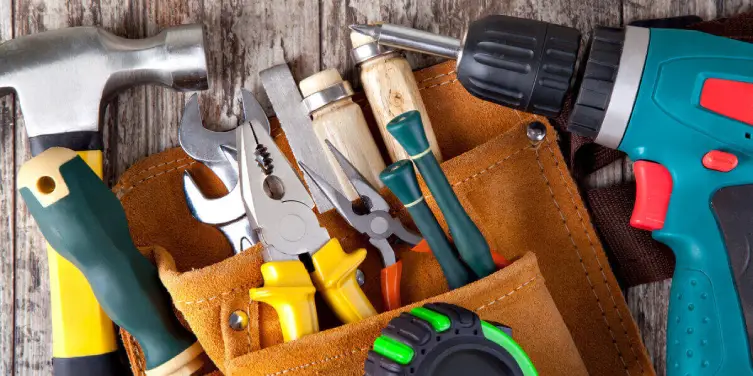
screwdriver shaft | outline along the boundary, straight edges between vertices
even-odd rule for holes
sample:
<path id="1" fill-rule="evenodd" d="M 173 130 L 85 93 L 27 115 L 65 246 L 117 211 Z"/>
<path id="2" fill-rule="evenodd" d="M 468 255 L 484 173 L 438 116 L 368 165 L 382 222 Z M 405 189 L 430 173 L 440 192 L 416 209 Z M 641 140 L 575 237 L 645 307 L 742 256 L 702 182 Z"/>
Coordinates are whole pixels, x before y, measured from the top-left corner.
<path id="1" fill-rule="evenodd" d="M 393 24 L 381 24 L 379 25 L 351 25 L 351 29 L 374 38 L 379 44 L 401 49 L 444 57 L 450 59 L 457 59 L 462 47 L 462 42 L 458 39 Z"/>

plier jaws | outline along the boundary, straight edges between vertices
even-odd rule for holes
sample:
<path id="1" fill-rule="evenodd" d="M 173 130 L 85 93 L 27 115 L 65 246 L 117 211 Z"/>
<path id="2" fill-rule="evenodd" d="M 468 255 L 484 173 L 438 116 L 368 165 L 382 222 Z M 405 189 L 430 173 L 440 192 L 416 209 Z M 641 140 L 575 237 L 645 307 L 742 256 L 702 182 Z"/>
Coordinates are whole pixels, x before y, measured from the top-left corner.
<path id="1" fill-rule="evenodd" d="M 359 232 L 369 236 L 369 241 L 380 253 L 384 267 L 381 272 L 382 290 L 385 307 L 390 310 L 401 307 L 400 296 L 400 283 L 402 271 L 402 263 L 397 260 L 394 250 L 388 239 L 393 235 L 407 243 L 414 246 L 421 241 L 422 237 L 408 230 L 396 219 L 389 214 L 389 205 L 379 193 L 357 170 L 329 141 L 325 141 L 330 150 L 336 158 L 346 176 L 358 193 L 366 209 L 364 213 L 357 212 L 352 202 L 344 195 L 304 163 L 299 162 L 301 169 L 310 177 L 312 182 L 321 190 L 337 211 L 348 223 L 352 227 Z"/>
<path id="2" fill-rule="evenodd" d="M 246 206 L 247 213 L 255 219 L 258 226 L 257 231 L 260 239 L 265 246 L 263 255 L 266 261 L 297 260 L 299 255 L 306 253 L 312 254 L 317 251 L 330 240 L 327 230 L 321 226 L 313 210 L 314 202 L 295 172 L 276 146 L 272 138 L 261 125 L 254 121 L 237 127 L 241 176 L 241 190 Z"/>
<path id="3" fill-rule="evenodd" d="M 356 271 L 366 256 L 366 249 L 359 249 L 349 253 L 344 252 L 338 240 L 330 237 L 326 229 L 321 226 L 314 211 L 315 203 L 296 173 L 265 128 L 258 103 L 249 103 L 255 99 L 249 95 L 243 98 L 248 122 L 238 127 L 237 136 L 241 193 L 247 214 L 254 219 L 257 226 L 256 230 L 263 248 L 262 254 L 264 261 L 260 268 L 265 285 L 249 290 L 249 299 L 271 305 L 277 312 L 284 341 L 290 341 L 319 331 L 318 317 L 314 299 L 314 295 L 317 290 L 342 322 L 350 323 L 375 315 L 375 310 L 356 280 Z"/>

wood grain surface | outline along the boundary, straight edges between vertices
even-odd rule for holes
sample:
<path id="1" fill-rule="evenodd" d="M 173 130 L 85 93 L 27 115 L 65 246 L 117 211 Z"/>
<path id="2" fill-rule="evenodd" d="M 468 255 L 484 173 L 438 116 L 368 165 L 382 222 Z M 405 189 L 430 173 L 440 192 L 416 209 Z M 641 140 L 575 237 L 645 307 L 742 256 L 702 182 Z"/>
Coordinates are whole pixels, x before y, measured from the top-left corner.
<path id="1" fill-rule="evenodd" d="M 348 24 L 381 20 L 461 37 L 468 21 L 484 15 L 497 13 L 538 19 L 575 26 L 585 33 L 596 25 L 619 26 L 634 19 L 695 13 L 707 19 L 736 14 L 750 9 L 750 0 L 437 0 L 234 0 L 214 1 L 192 0 L 0 0 L 0 40 L 71 26 L 86 25 L 102 26 L 121 36 L 139 38 L 154 35 L 163 27 L 198 21 L 206 26 L 207 34 L 211 89 L 200 94 L 203 118 L 210 129 L 229 129 L 239 123 L 239 88 L 244 87 L 255 93 L 263 92 L 256 72 L 277 63 L 290 61 L 295 77 L 300 79 L 326 68 L 338 68 L 346 79 L 356 77 L 351 56 Z M 12 96 L 0 97 L 0 375 L 51 375 L 51 337 L 46 252 L 39 232 L 15 190 L 15 172 L 30 156 L 21 110 Z M 109 104 L 103 126 L 106 150 L 105 181 L 111 184 L 134 162 L 148 155 L 176 145 L 179 120 L 187 96 L 160 87 L 136 87 L 125 91 Z M 660 375 L 664 373 L 664 335 L 668 283 L 660 283 L 631 289 L 628 293 L 629 302 Z M 414 70 L 436 63 L 438 59 L 408 54 Z M 617 183 L 626 174 L 621 171 L 602 171 L 601 184 Z M 262 93 L 258 99 L 269 109 L 268 101 Z"/>
<path id="2" fill-rule="evenodd" d="M 375 57 L 361 63 L 359 68 L 360 72 L 358 76 L 361 80 L 362 88 L 367 98 L 389 156 L 391 159 L 389 163 L 411 158 L 410 156 L 395 138 L 387 130 L 387 126 L 392 119 L 408 111 L 414 110 L 420 113 L 425 135 L 436 159 L 441 163 L 443 160 L 436 136 L 410 65 L 401 53 L 392 52 L 385 55 Z"/>

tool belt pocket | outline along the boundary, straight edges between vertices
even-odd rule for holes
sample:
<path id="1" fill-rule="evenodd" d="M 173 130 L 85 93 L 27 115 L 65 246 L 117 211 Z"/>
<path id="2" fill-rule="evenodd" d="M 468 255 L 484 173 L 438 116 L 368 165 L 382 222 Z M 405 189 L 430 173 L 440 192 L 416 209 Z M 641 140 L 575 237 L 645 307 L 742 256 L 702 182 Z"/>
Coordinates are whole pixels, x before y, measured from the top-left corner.
<path id="1" fill-rule="evenodd" d="M 404 307 L 353 324 L 341 325 L 323 301 L 317 298 L 316 305 L 322 332 L 283 344 L 277 313 L 270 306 L 250 300 L 248 289 L 263 285 L 260 267 L 262 260 L 260 247 L 256 246 L 233 256 L 216 230 L 195 222 L 181 202 L 168 203 L 181 192 L 155 200 L 154 189 L 173 190 L 185 169 L 211 183 L 212 174 L 176 150 L 171 150 L 152 157 L 161 156 L 167 160 L 130 169 L 116 188 L 126 208 L 148 208 L 154 215 L 128 216 L 136 243 L 162 244 L 165 249 L 155 248 L 152 255 L 175 306 L 220 371 L 229 375 L 300 373 L 305 374 L 362 374 L 364 361 L 373 341 L 389 320 L 417 305 L 438 301 L 456 304 L 475 311 L 485 320 L 499 322 L 512 327 L 514 335 L 543 374 L 586 374 L 585 368 L 570 334 L 547 289 L 533 253 L 541 244 L 536 243 L 536 233 L 548 231 L 528 205 L 519 205 L 521 198 L 530 196 L 527 179 L 541 179 L 541 175 L 531 173 L 537 153 L 547 152 L 551 141 L 533 142 L 526 136 L 527 125 L 537 119 L 524 114 L 515 125 L 477 147 L 445 162 L 442 166 L 459 198 L 494 250 L 509 260 L 517 260 L 509 266 L 481 280 L 449 292 L 440 268 L 431 254 L 412 252 L 406 244 L 394 247 L 403 264 L 402 293 Z M 368 238 L 355 232 L 333 210 L 320 216 L 320 221 L 346 250 L 369 247 Z M 365 276 L 364 291 L 379 312 L 383 312 L 380 282 L 381 258 L 373 250 L 361 266 Z M 126 341 L 134 370 L 139 374 L 140 349 L 131 341 Z M 422 185 L 429 204 L 442 225 L 444 221 L 428 191 Z M 404 223 L 410 225 L 409 215 L 403 210 L 392 213 Z M 397 200 L 385 190 L 385 196 L 393 208 L 401 208 Z M 145 184 L 155 186 L 147 190 L 138 189 Z"/>
<path id="2" fill-rule="evenodd" d="M 644 354 L 635 328 L 574 184 L 557 147 L 557 134 L 544 118 L 507 109 L 469 97 L 444 64 L 415 74 L 445 160 L 441 166 L 461 203 L 493 249 L 512 264 L 490 276 L 449 292 L 440 266 L 430 253 L 413 252 L 407 245 L 394 246 L 402 265 L 402 308 L 384 313 L 380 280 L 382 260 L 368 242 L 368 237 L 354 231 L 334 210 L 318 216 L 320 222 L 347 252 L 366 247 L 368 256 L 360 267 L 365 276 L 364 291 L 379 315 L 344 326 L 317 295 L 316 304 L 321 331 L 284 344 L 277 315 L 271 306 L 250 300 L 249 289 L 262 286 L 260 247 L 253 247 L 235 256 L 222 232 L 191 217 L 183 195 L 183 174 L 189 171 L 207 196 L 219 197 L 226 193 L 224 186 L 206 167 L 189 158 L 177 147 L 139 161 L 123 175 L 114 189 L 124 206 L 135 243 L 140 246 L 159 245 L 166 249 L 150 252 L 179 315 L 194 333 L 217 368 L 206 374 L 251 375 L 313 374 L 342 375 L 363 374 L 363 365 L 373 342 L 389 320 L 417 305 L 439 301 L 456 304 L 477 312 L 482 319 L 507 324 L 542 375 L 604 374 L 613 372 L 642 373 Z M 123 338 L 135 374 L 143 375 L 143 358 L 137 344 L 124 332 Z M 408 227 L 413 227 L 410 216 L 386 189 L 382 192 L 395 212 L 390 213 Z M 291 159 L 285 136 L 272 118 L 272 137 Z M 446 224 L 429 191 L 420 183 L 429 206 L 446 231 Z M 528 133 L 531 123 L 536 131 Z"/>
<path id="3" fill-rule="evenodd" d="M 433 302 L 446 302 L 462 306 L 472 310 L 485 320 L 503 323 L 513 328 L 513 334 L 538 367 L 541 374 L 587 374 L 574 343 L 547 290 L 533 254 L 529 253 L 508 267 L 472 284 L 357 322 L 303 337 L 297 340 L 257 350 L 232 358 L 227 358 L 225 372 L 230 375 L 275 375 L 290 374 L 313 375 L 362 375 L 365 361 L 375 339 L 390 320 L 414 307 Z M 320 309 L 325 305 L 317 305 Z"/>

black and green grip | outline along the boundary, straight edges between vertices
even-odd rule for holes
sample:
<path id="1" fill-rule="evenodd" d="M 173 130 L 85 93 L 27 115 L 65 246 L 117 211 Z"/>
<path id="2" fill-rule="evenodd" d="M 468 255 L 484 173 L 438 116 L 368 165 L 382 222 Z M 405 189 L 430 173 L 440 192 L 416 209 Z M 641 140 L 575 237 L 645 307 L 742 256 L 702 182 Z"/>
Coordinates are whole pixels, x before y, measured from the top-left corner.
<path id="1" fill-rule="evenodd" d="M 482 278 L 493 273 L 497 270 L 491 254 L 490 248 L 480 230 L 470 218 L 460 203 L 439 164 L 432 152 L 426 136 L 419 112 L 414 110 L 403 113 L 390 121 L 386 128 L 393 137 L 397 140 L 410 156 L 417 167 L 438 205 L 447 223 L 451 235 L 462 259 L 478 277 Z"/>
<path id="2" fill-rule="evenodd" d="M 365 375 L 370 376 L 405 376 L 485 375 L 512 376 L 536 376 L 538 373 L 531 360 L 519 344 L 512 338 L 510 329 L 501 325 L 483 321 L 474 312 L 455 305 L 444 303 L 431 303 L 404 313 L 390 321 L 375 341 L 365 363 Z"/>
<path id="3" fill-rule="evenodd" d="M 393 163 L 380 173 L 380 180 L 394 193 L 411 215 L 419 231 L 426 240 L 433 254 L 440 266 L 450 289 L 459 288 L 474 280 L 459 258 L 446 235 L 428 206 L 419 187 L 413 164 L 408 160 L 403 160 Z"/>
<path id="4" fill-rule="evenodd" d="M 131 334 L 140 344 L 144 354 L 147 370 L 152 374 L 170 374 L 175 370 L 198 369 L 202 365 L 199 356 L 203 351 L 193 335 L 183 327 L 174 315 L 168 293 L 161 284 L 155 267 L 136 248 L 130 235 L 125 213 L 118 199 L 75 152 L 62 148 L 51 148 L 24 164 L 19 172 L 18 180 L 20 193 L 45 238 L 58 253 L 77 267 L 85 276 L 104 311 L 113 321 Z"/>

